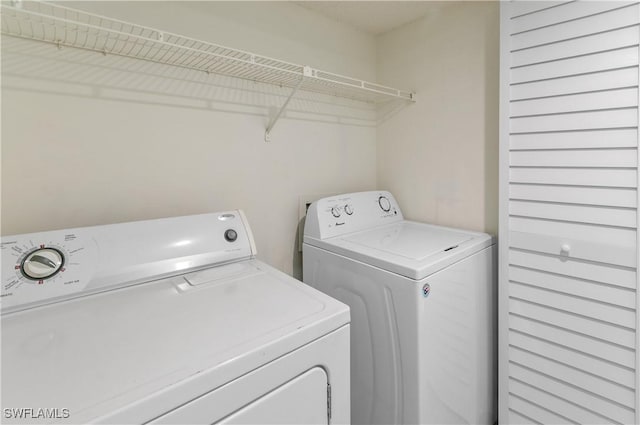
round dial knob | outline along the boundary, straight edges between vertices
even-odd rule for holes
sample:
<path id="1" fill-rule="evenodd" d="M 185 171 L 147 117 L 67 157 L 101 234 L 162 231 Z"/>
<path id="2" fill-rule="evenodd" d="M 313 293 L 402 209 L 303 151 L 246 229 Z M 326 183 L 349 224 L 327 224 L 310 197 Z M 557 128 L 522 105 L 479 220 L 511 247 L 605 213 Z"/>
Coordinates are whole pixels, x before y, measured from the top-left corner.
<path id="1" fill-rule="evenodd" d="M 352 215 L 353 213 L 353 207 L 350 205 L 348 204 L 344 206 L 344 210 L 347 215 Z"/>
<path id="2" fill-rule="evenodd" d="M 232 229 L 229 229 L 225 231 L 224 236 L 225 240 L 226 240 L 229 242 L 234 242 L 237 238 L 237 233 L 236 231 Z"/>
<path id="3" fill-rule="evenodd" d="M 64 257 L 62 253 L 56 249 L 50 248 L 41 248 L 29 254 L 23 261 L 21 265 L 21 269 L 25 277 L 34 280 L 40 280 L 50 278 L 61 270 L 64 262 Z"/>
<path id="4" fill-rule="evenodd" d="M 331 214 L 336 218 L 340 217 L 341 213 L 338 207 L 332 207 L 331 210 Z"/>
<path id="5" fill-rule="evenodd" d="M 389 200 L 386 196 L 380 196 L 378 200 L 379 205 L 382 210 L 386 212 L 389 212 L 391 208 L 391 204 Z"/>

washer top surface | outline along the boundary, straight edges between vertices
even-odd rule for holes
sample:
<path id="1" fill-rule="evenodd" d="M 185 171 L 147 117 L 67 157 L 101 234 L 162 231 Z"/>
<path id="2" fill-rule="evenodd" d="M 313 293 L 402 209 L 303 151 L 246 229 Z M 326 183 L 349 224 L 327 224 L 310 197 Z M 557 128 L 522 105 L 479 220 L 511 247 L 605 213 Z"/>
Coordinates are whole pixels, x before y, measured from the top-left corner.
<path id="1" fill-rule="evenodd" d="M 304 239 L 306 243 L 382 269 L 415 280 L 420 280 L 472 254 L 493 244 L 492 236 L 483 233 L 469 232 L 421 223 L 403 220 L 395 223 L 342 236 L 322 240 Z"/>
<path id="2" fill-rule="evenodd" d="M 2 317 L 2 407 L 24 407 L 33 406 L 69 408 L 72 422 L 86 422 L 119 410 L 158 392 L 174 392 L 170 402 L 178 405 L 192 399 L 204 390 L 214 388 L 349 322 L 348 307 L 257 260 L 247 260 L 210 269 L 9 314 Z M 174 391 L 171 386 L 200 377 L 207 381 L 203 390 L 182 385 Z"/>
<path id="3" fill-rule="evenodd" d="M 449 229 L 434 227 L 427 227 L 418 223 L 407 221 L 402 221 L 390 225 L 372 229 L 343 237 L 342 241 L 368 249 L 373 249 L 394 256 L 404 257 L 410 260 L 422 261 L 433 255 L 438 254 L 445 249 L 457 246 L 474 238 L 468 233 L 457 232 Z"/>

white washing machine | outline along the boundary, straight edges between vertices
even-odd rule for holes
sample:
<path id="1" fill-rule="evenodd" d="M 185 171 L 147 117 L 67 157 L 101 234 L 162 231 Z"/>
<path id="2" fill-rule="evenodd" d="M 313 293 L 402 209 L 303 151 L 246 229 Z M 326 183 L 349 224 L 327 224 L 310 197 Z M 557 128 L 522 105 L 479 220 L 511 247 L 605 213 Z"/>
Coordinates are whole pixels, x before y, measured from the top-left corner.
<path id="1" fill-rule="evenodd" d="M 465 231 L 404 220 L 400 209 L 390 192 L 377 191 L 342 195 L 318 200 L 309 209 L 305 225 L 303 251 L 303 270 L 304 282 L 349 305 L 351 310 L 351 398 L 352 423 L 359 424 L 493 424 L 497 418 L 496 359 L 496 304 L 497 288 L 493 237 L 486 234 Z"/>
<path id="2" fill-rule="evenodd" d="M 255 248 L 249 225 L 240 210 L 218 213 L 2 237 L 2 378 L 2 423 L 278 423 L 349 423 L 349 395 L 349 312 L 348 307 L 255 259 Z"/>

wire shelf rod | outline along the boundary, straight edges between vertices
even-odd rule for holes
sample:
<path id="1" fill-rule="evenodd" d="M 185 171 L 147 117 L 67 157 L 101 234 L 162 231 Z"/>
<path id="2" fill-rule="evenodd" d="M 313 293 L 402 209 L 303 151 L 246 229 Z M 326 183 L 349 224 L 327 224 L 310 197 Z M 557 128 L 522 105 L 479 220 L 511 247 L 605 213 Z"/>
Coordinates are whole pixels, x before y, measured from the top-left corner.
<path id="1" fill-rule="evenodd" d="M 163 56 L 154 60 L 162 63 L 167 54 L 173 50 L 169 47 L 177 47 L 194 53 L 198 52 L 224 59 L 252 64 L 254 62 L 234 56 L 220 54 L 185 46 L 178 45 L 174 43 L 154 39 L 141 35 L 135 35 L 134 37 L 140 40 L 145 41 L 150 43 L 150 48 L 153 48 L 153 44 L 159 44 L 167 47 Z M 106 46 L 106 44 L 112 35 L 122 36 L 126 39 L 118 39 L 118 41 L 130 41 L 133 34 L 112 29 L 105 31 L 105 28 L 90 24 L 82 24 L 88 29 L 96 30 L 97 33 L 105 33 L 104 37 L 106 41 L 102 44 L 102 48 L 97 47 L 101 37 L 96 34 L 94 45 L 91 47 L 81 46 L 90 50 L 102 51 Z M 71 43 L 57 35 L 58 27 L 52 24 L 55 33 L 54 39 L 50 41 L 46 39 L 46 31 L 42 32 L 42 41 L 62 44 L 69 47 L 76 47 Z M 71 24 L 75 25 L 76 23 L 67 19 L 58 17 L 52 17 L 35 12 L 29 12 L 37 16 L 58 21 L 62 23 Z M 232 51 L 236 56 L 244 55 L 251 56 L 251 53 L 240 51 Z M 124 56 L 129 56 L 115 50 L 108 53 Z M 262 66 L 276 70 L 283 68 L 262 64 Z M 271 59 L 275 62 L 282 63 L 296 67 L 298 66 L 277 60 Z M 29 37 L 23 34 L 17 34 L 17 36 L 22 36 L 22 38 Z M 199 42 L 194 39 L 182 38 L 184 39 Z M 35 30 L 33 28 L 30 33 L 35 34 Z M 1 6 L 5 9 L 9 6 Z M 29 20 L 32 24 L 34 22 Z"/>
<path id="2" fill-rule="evenodd" d="M 43 2 L 29 1 L 12 6 L 4 2 L 0 4 L 2 34 L 54 44 L 60 48 L 64 46 L 137 59 L 188 69 L 219 74 L 292 89 L 291 93 L 273 121 L 267 127 L 267 136 L 298 89 L 368 102 L 376 102 L 395 99 L 406 101 L 416 101 L 413 93 L 358 79 L 280 60 L 156 29 L 86 12 L 69 7 Z"/>
<path id="3" fill-rule="evenodd" d="M 298 76 L 302 74 L 302 66 L 236 49 L 232 49 L 219 45 L 151 28 L 76 10 L 68 7 L 39 2 L 39 10 L 27 10 L 24 6 L 20 8 L 3 5 L 3 9 L 13 11 L 11 18 L 18 21 L 17 30 L 7 31 L 8 23 L 3 26 L 3 32 L 26 38 L 36 38 L 43 41 L 71 47 L 78 47 L 110 54 L 133 57 L 180 66 L 201 69 L 204 61 L 206 70 L 216 72 L 211 66 L 216 60 L 227 64 L 219 72 L 232 75 L 234 70 L 228 61 L 250 64 L 256 64 L 272 71 L 289 71 Z M 361 98 L 368 99 L 367 93 L 412 100 L 411 93 L 337 74 L 314 70 L 312 76 L 302 75 L 306 79 L 316 80 L 320 85 L 327 85 L 338 92 L 332 93 L 340 96 L 339 87 L 356 88 L 363 91 Z M 53 29 L 53 40 L 48 40 L 48 28 Z M 29 35 L 22 25 L 27 22 Z M 244 75 L 247 71 L 244 67 L 240 67 Z M 36 29 L 38 25 L 44 28 Z"/>

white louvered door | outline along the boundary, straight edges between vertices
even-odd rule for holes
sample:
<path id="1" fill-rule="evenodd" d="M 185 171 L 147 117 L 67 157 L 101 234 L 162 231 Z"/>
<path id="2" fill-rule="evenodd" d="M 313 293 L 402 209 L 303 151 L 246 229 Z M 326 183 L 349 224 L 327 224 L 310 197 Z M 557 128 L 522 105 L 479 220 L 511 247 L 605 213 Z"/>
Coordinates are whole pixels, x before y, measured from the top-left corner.
<path id="1" fill-rule="evenodd" d="M 638 301 L 638 160 L 640 3 L 636 1 L 515 1 L 501 4 L 501 69 L 500 132 L 501 144 L 499 370 L 499 423 L 583 424 L 638 424 L 638 318 L 636 312 Z"/>

